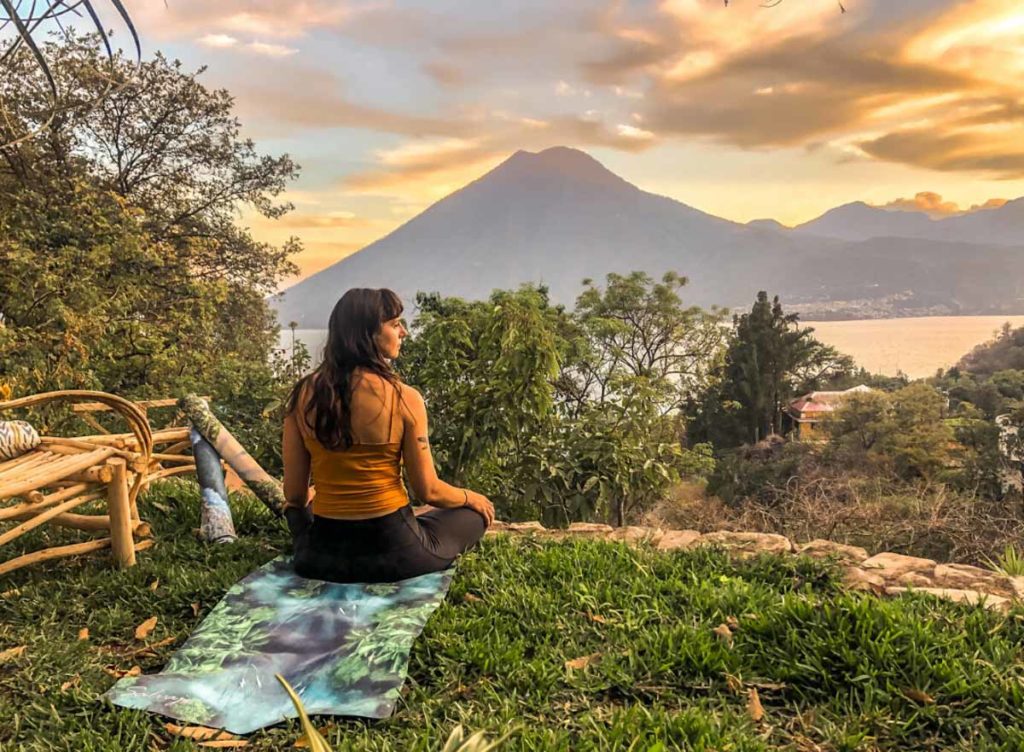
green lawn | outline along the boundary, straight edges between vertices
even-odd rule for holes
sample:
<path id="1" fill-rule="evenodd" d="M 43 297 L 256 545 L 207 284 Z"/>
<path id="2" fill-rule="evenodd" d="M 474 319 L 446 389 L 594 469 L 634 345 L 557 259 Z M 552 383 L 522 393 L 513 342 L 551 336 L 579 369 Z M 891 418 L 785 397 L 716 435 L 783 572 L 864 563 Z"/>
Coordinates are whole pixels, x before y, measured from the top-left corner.
<path id="1" fill-rule="evenodd" d="M 719 551 L 663 553 L 584 539 L 554 542 L 502 535 L 490 537 L 461 563 L 447 600 L 431 619 L 413 651 L 406 693 L 394 716 L 384 722 L 314 718 L 336 750 L 439 750 L 456 722 L 494 736 L 518 727 L 503 749 L 514 750 L 930 750 L 1016 750 L 1024 748 L 1024 609 L 1002 615 L 913 595 L 890 601 L 840 591 L 829 567 L 806 559 L 731 560 Z M 110 707 L 96 699 L 115 681 L 106 670 L 156 671 L 230 585 L 286 548 L 285 530 L 252 504 L 236 498 L 237 545 L 209 546 L 197 541 L 198 499 L 194 485 L 165 483 L 142 501 L 143 516 L 152 521 L 159 544 L 139 555 L 139 566 L 119 573 L 100 555 L 38 565 L 0 579 L 0 650 L 25 645 L 24 653 L 0 662 L 0 750 L 190 750 L 198 747 L 163 730 L 164 718 Z M 288 749 L 301 732 L 294 722 L 250 737 L 250 750 Z M 136 625 L 155 614 L 159 622 L 147 642 L 175 641 L 148 654 L 133 636 Z M 747 713 L 750 688 L 756 689 L 765 714 L 758 724 Z M 582 669 L 568 670 L 565 662 L 595 653 L 601 656 Z M 714 633 L 718 624 L 738 620 L 731 641 Z M 61 532 L 53 540 L 73 539 L 76 533 Z"/>

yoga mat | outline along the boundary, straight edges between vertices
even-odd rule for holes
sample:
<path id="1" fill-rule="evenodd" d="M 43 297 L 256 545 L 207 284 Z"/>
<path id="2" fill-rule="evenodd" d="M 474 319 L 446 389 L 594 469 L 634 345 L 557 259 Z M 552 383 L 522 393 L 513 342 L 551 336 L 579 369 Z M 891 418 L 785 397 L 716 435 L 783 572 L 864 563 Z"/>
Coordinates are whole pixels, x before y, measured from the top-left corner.
<path id="1" fill-rule="evenodd" d="M 280 673 L 296 689 L 308 713 L 385 718 L 392 713 L 406 676 L 411 645 L 446 594 L 454 570 L 432 573 L 392 583 L 340 584 L 300 578 L 291 571 L 290 557 L 278 557 L 233 586 L 158 674 L 122 678 L 104 695 L 116 705 L 150 711 L 193 724 L 225 729 L 242 735 L 298 715 L 275 674 Z"/>

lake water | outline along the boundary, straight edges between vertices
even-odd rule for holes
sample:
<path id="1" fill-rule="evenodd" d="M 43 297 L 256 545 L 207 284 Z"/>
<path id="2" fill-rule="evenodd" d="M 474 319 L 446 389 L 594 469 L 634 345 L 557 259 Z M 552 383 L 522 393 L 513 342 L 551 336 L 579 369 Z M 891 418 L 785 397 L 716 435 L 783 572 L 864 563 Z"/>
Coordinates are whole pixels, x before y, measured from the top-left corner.
<path id="1" fill-rule="evenodd" d="M 990 339 L 1005 321 L 1016 327 L 1024 326 L 1024 316 L 953 316 L 841 321 L 803 322 L 804 326 L 814 327 L 816 338 L 853 357 L 857 363 L 872 372 L 890 375 L 902 371 L 912 378 L 931 376 L 937 369 L 950 367 L 975 346 Z M 326 330 L 295 330 L 296 339 L 306 344 L 315 362 L 319 360 L 320 352 L 326 340 Z M 281 334 L 281 347 L 290 348 L 292 333 L 286 329 Z"/>

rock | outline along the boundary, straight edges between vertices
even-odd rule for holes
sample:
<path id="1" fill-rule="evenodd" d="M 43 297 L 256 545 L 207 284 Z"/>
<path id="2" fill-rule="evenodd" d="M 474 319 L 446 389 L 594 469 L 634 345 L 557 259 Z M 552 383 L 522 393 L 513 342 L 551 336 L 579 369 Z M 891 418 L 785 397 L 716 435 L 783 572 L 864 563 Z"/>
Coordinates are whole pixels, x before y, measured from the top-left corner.
<path id="1" fill-rule="evenodd" d="M 1011 576 L 1007 578 L 1014 595 L 1018 599 L 1024 600 L 1024 576 Z"/>
<path id="2" fill-rule="evenodd" d="M 932 575 L 937 563 L 933 560 L 909 556 L 884 551 L 863 561 L 860 566 L 866 570 L 871 570 L 883 577 L 888 581 L 894 581 L 911 572 L 928 576 Z"/>
<path id="3" fill-rule="evenodd" d="M 976 605 L 980 604 L 991 610 L 1005 611 L 1009 609 L 1011 602 L 1009 598 L 989 594 L 971 590 L 940 588 L 911 588 L 890 586 L 886 588 L 886 595 L 899 595 L 906 592 L 924 593 L 955 602 L 971 605 Z"/>
<path id="4" fill-rule="evenodd" d="M 820 559 L 825 559 L 831 556 L 837 557 L 840 562 L 853 565 L 861 563 L 869 557 L 866 550 L 860 547 L 819 539 L 803 544 L 796 547 L 796 553 Z"/>
<path id="5" fill-rule="evenodd" d="M 546 532 L 546 528 L 538 521 L 529 521 L 527 522 L 516 522 L 508 523 L 508 529 L 510 532 L 521 533 L 528 533 L 532 532 L 537 533 L 541 533 Z"/>
<path id="6" fill-rule="evenodd" d="M 492 535 L 502 533 L 509 532 L 509 523 L 495 519 L 487 529 L 484 535 Z"/>
<path id="7" fill-rule="evenodd" d="M 792 543 L 785 536 L 774 534 L 743 532 L 719 531 L 702 535 L 697 545 L 717 545 L 741 554 L 752 555 L 767 553 L 778 554 L 789 553 L 793 550 Z"/>
<path id="8" fill-rule="evenodd" d="M 1015 590 L 1008 578 L 994 571 L 974 566 L 962 564 L 938 564 L 933 578 L 937 587 L 951 589 L 970 590 L 986 592 L 1005 597 L 1015 597 Z"/>
<path id="9" fill-rule="evenodd" d="M 845 569 L 843 581 L 844 585 L 850 589 L 855 590 L 872 592 L 876 594 L 882 594 L 885 590 L 885 580 L 880 575 L 866 571 L 857 566 L 849 566 Z"/>
<path id="10" fill-rule="evenodd" d="M 634 526 L 625 526 L 614 529 L 605 536 L 608 540 L 623 541 L 632 544 L 634 544 L 645 541 L 655 545 L 659 542 L 664 533 L 660 528 L 653 528 Z"/>
<path id="11" fill-rule="evenodd" d="M 919 590 L 936 587 L 933 578 L 918 572 L 906 572 L 887 579 L 887 584 L 894 585 L 892 584 L 912 587 Z"/>
<path id="12" fill-rule="evenodd" d="M 692 530 L 668 530 L 660 539 L 656 545 L 657 549 L 664 551 L 682 549 L 688 549 L 694 547 L 701 536 L 699 532 Z"/>
<path id="13" fill-rule="evenodd" d="M 603 537 L 612 532 L 613 528 L 610 525 L 598 523 L 588 523 L 576 522 L 569 525 L 567 532 L 584 537 Z"/>

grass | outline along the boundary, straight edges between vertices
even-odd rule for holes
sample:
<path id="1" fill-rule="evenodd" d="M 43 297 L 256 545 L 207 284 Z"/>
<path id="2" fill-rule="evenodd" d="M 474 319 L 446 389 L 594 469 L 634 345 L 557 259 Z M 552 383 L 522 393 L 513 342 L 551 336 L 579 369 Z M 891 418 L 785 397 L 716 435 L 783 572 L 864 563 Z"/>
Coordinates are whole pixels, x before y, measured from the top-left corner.
<path id="1" fill-rule="evenodd" d="M 496 535 L 462 560 L 448 596 L 414 646 L 404 696 L 392 718 L 382 721 L 317 717 L 315 723 L 334 750 L 441 750 L 457 725 L 494 739 L 515 728 L 502 750 L 864 750 L 1016 750 L 1024 747 L 1024 609 L 1003 615 L 911 594 L 886 602 L 861 593 L 843 593 L 830 566 L 809 560 L 768 557 L 742 561 L 713 550 L 671 553 L 588 540 L 548 541 Z M 107 670 L 157 671 L 230 585 L 286 548 L 286 531 L 255 506 L 236 498 L 237 544 L 205 546 L 191 533 L 200 521 L 195 487 L 179 481 L 156 488 L 141 504 L 160 541 L 130 570 L 115 572 L 101 555 L 43 564 L 0 578 L 0 650 L 25 645 L 24 653 L 0 662 L 0 750 L 198 750 L 195 742 L 168 735 L 159 716 L 110 707 L 97 699 L 115 680 Z M 248 750 L 287 749 L 302 733 L 297 721 L 251 735 Z M 149 653 L 139 653 L 134 628 L 154 614 L 159 621 L 148 642 L 174 641 Z M 752 688 L 757 691 L 765 715 L 756 723 L 747 709 Z M 727 640 L 713 630 L 728 621 L 737 625 Z M 565 662 L 592 655 L 589 665 L 571 670 Z M 48 533 L 61 542 L 77 533 Z"/>

